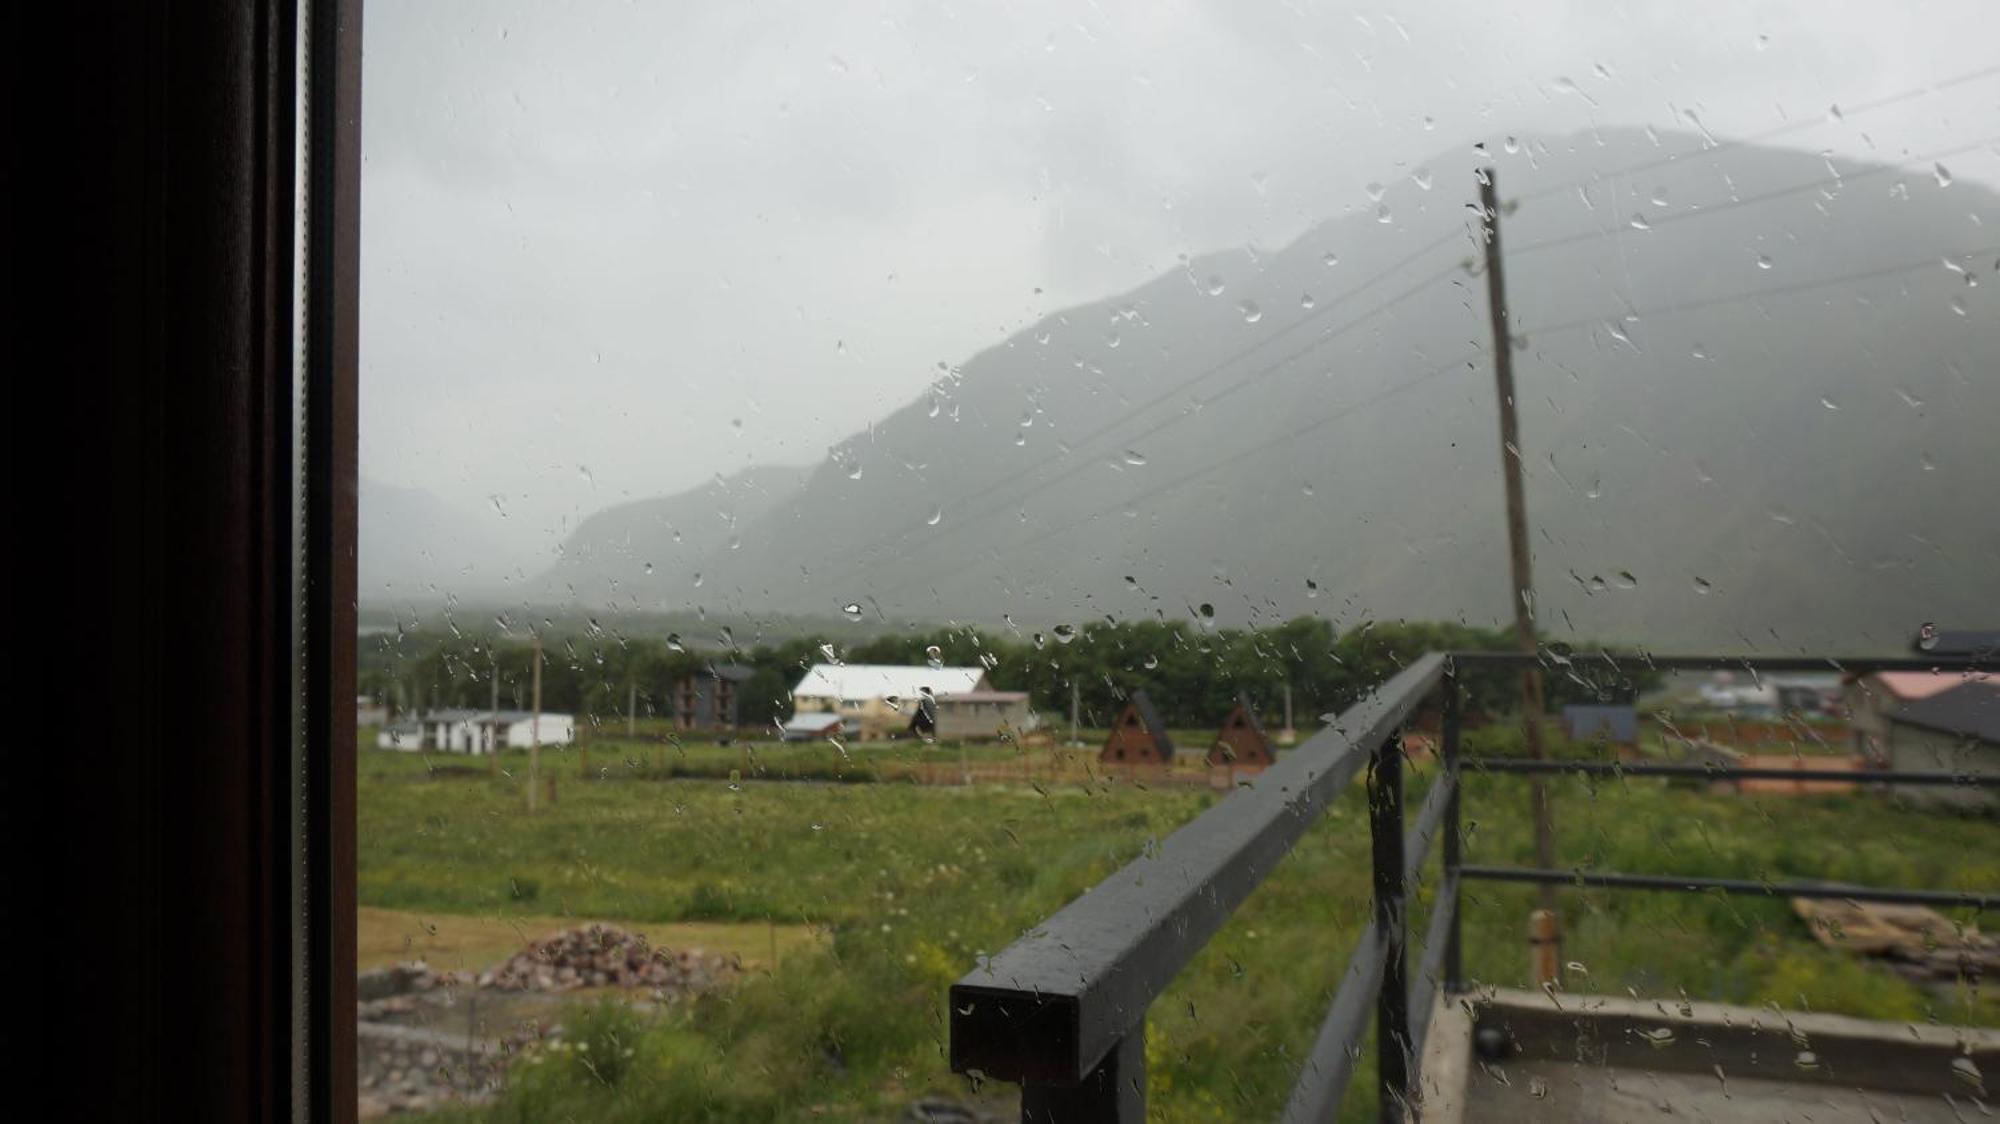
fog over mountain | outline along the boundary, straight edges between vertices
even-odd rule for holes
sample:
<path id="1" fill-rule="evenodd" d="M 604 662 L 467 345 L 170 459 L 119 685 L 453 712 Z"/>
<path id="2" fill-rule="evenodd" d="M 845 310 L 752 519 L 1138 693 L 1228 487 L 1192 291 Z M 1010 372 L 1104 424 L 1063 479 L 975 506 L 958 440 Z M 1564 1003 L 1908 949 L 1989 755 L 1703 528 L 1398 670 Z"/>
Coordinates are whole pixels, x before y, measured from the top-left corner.
<path id="1" fill-rule="evenodd" d="M 1045 623 L 1208 612 L 1232 626 L 1314 611 L 1343 622 L 1400 616 L 1498 622 L 1510 612 L 1486 299 L 1472 212 L 1475 165 L 1497 166 L 1541 620 L 1551 633 L 1674 646 L 1895 645 L 1923 620 L 1978 622 L 2000 617 L 2000 524 L 1990 492 L 2000 423 L 2000 194 L 1950 174 L 1953 158 L 1994 154 L 1991 140 L 1868 162 L 1685 134 L 1605 130 L 1455 149 L 1383 182 L 1377 210 L 1324 222 L 1284 247 L 1204 254 L 1126 294 L 1061 312 L 942 372 L 929 392 L 842 443 L 814 470 L 760 469 L 680 495 L 614 508 L 585 521 L 524 597 L 586 608 L 831 613 L 850 603 L 894 617 Z"/>

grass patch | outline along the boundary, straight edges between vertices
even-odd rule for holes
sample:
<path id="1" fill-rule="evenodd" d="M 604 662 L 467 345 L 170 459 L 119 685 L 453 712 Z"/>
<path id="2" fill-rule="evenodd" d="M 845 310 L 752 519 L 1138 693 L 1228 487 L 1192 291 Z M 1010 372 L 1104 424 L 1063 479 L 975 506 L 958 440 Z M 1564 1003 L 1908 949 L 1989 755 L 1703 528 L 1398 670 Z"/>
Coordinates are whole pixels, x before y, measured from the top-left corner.
<path id="1" fill-rule="evenodd" d="M 525 911 L 650 925 L 691 923 L 812 925 L 829 934 L 732 991 L 606 1031 L 634 1053 L 611 1082 L 555 1061 L 522 1077 L 482 1119 L 707 1120 L 888 1118 L 921 1093 L 966 1089 L 946 1068 L 946 988 L 954 979 L 1220 797 L 1205 791 L 1064 779 L 1041 786 L 759 785 L 687 780 L 639 784 L 564 778 L 557 805 L 529 818 L 518 779 L 430 780 L 417 757 L 368 753 L 362 762 L 360 895 L 370 907 L 473 916 Z M 1367 915 L 1369 871 L 1365 813 L 1359 789 L 1345 794 L 1149 1012 L 1149 1082 L 1156 1115 L 1177 1121 L 1270 1118 L 1281 1105 Z M 1994 820 L 1910 810 L 1874 797 L 1739 797 L 1631 779 L 1551 783 L 1563 863 L 1607 870 L 1965 888 L 2000 886 L 2000 833 Z M 1816 946 L 1782 901 L 1569 889 L 1562 893 L 1570 990 L 1703 998 L 1894 1019 L 2000 1025 L 2000 1010 L 1988 994 L 1925 992 L 1877 966 Z M 1525 984 L 1527 887 L 1470 885 L 1464 908 L 1467 969 L 1480 982 Z M 1467 861 L 1526 864 L 1531 854 L 1524 781 L 1477 775 L 1466 780 Z M 1373 1092 L 1358 1079 L 1346 1115 L 1367 1119 Z M 1425 787 L 1421 769 L 1410 785 L 1413 807 Z M 1503 737 L 1474 751 L 1507 752 Z"/>

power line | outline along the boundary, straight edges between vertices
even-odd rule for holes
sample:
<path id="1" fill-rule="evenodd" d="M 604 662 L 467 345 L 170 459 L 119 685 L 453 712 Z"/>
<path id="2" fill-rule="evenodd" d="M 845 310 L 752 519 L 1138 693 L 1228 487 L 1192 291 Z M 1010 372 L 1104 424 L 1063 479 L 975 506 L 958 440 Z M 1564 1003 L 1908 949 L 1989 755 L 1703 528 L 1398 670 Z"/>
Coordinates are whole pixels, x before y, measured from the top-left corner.
<path id="1" fill-rule="evenodd" d="M 1925 269 L 1935 269 L 1948 255 L 1934 255 L 1923 259 L 1854 273 L 1728 295 L 1689 301 L 1645 310 L 1628 309 L 1622 315 L 1632 318 L 1661 317 L 1717 305 L 1759 300 L 1822 288 L 1853 281 L 1867 280 Z M 1522 329 L 1517 335 L 1531 339 L 1537 335 L 1548 335 L 1606 323 L 1611 317 L 1600 315 L 1550 325 Z M 1962 257 L 2000 253 L 2000 246 L 1976 248 L 1960 252 L 1957 256 Z"/>
<path id="2" fill-rule="evenodd" d="M 1827 117 L 1811 117 L 1784 123 L 1766 130 L 1688 151 L 1669 155 L 1608 173 L 1597 173 L 1536 189 L 1516 197 L 1514 202 L 1524 202 L 1545 197 L 1585 185 L 1625 178 L 1694 157 L 1712 155 L 1826 124 Z M 1839 119 L 1843 120 L 1918 97 L 1952 88 L 2000 73 L 2000 63 L 1909 89 L 1838 111 Z"/>
<path id="3" fill-rule="evenodd" d="M 988 560 L 995 561 L 1044 542 L 1060 534 L 1178 488 L 1197 479 L 1256 456 L 1268 453 L 1311 432 L 1373 407 L 1469 363 L 1480 354 L 1480 349 L 1474 349 L 1415 378 L 1396 384 L 1340 410 L 1293 429 L 1271 442 L 1243 450 L 1222 460 L 1178 476 L 1152 488 L 1005 549 Z"/>
<path id="4" fill-rule="evenodd" d="M 1071 456 L 1078 455 L 1085 446 L 1150 409 L 1169 400 L 1207 378 L 1329 314 L 1339 306 L 1384 281 L 1390 275 L 1462 235 L 1462 230 L 1448 231 L 1333 299 L 1324 307 L 1224 359 L 1201 370 L 1089 432 L 1067 447 Z M 1330 341 L 1346 334 L 1458 271 L 1457 265 L 1430 275 L 1344 324 L 1323 332 L 1310 343 L 1247 373 L 1243 379 L 1201 401 L 1204 408 L 1244 388 L 1255 380 L 1293 362 Z M 1016 481 L 1047 469 L 1050 462 L 1040 461 L 1009 474 L 955 501 L 958 506 L 968 505 Z M 1052 478 L 1040 482 L 1016 500 L 1024 499 L 1097 464 L 1094 453 Z M 1122 439 L 1128 443 L 1154 434 L 1190 416 L 1180 412 L 1141 432 Z M 951 538 L 957 527 L 923 540 L 915 549 L 922 550 Z M 930 524 L 921 521 L 891 533 L 893 543 Z M 834 580 L 836 585 L 856 577 L 870 564 L 865 562 Z M 996 507 L 970 515 L 974 520 L 1001 510 Z"/>
<path id="5" fill-rule="evenodd" d="M 1222 460 L 1177 476 L 1155 487 L 1041 533 L 990 556 L 981 566 L 1004 559 L 1075 529 L 1158 496 L 1243 461 L 1273 451 L 1306 434 L 1376 406 L 1473 361 L 1484 351 L 1476 348 L 1440 366 L 1296 428 L 1268 443 L 1247 448 Z M 1663 317 L 1714 305 L 1761 299 L 1936 267 L 1940 258 L 1931 258 L 1800 283 L 1626 312 L 1634 317 Z M 1604 323 L 1607 318 L 1598 316 L 1551 325 L 1527 327 L 1515 334 L 1531 338 Z M 1961 257 L 2000 253 L 2000 246 L 1962 251 Z"/>
<path id="6" fill-rule="evenodd" d="M 1839 185 L 1892 171 L 1904 170 L 1916 164 L 1930 163 L 2000 142 L 2000 138 L 1986 138 L 1940 150 L 1892 164 L 1878 164 L 1849 174 L 1826 177 L 1818 180 L 1697 208 L 1648 221 L 1648 229 L 1654 229 L 1780 198 L 1818 188 Z M 1590 230 L 1537 242 L 1509 252 L 1509 258 L 1624 233 L 1626 228 L 1613 228 L 1606 230 Z"/>

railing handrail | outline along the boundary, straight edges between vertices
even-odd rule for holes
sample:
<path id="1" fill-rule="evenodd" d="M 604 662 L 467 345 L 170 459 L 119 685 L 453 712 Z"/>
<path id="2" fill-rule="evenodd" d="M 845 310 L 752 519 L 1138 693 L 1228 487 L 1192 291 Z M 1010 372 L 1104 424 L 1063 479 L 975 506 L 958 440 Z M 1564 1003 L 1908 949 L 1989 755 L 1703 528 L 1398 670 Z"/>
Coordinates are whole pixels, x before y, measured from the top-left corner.
<path id="1" fill-rule="evenodd" d="M 1333 798 L 1350 785 L 1374 746 L 1394 733 L 1444 675 L 1445 657 L 1435 652 L 1420 658 L 1261 775 L 1175 832 L 1152 853 L 1138 857 L 951 987 L 951 1065 L 956 1072 L 980 1071 L 992 1079 L 1063 1084 L 1082 1081 L 1144 1017 L 1150 1003 L 1268 875 Z"/>
<path id="2" fill-rule="evenodd" d="M 1678 656 L 1584 653 L 1426 653 L 1251 782 L 1185 825 L 1152 852 L 1129 863 L 952 986 L 950 1000 L 950 1055 L 953 1071 L 1023 1083 L 1023 1120 L 1144 1119 L 1144 1028 L 1147 1008 L 1273 869 L 1330 803 L 1367 764 L 1375 873 L 1373 923 L 1362 932 L 1284 1112 L 1285 1120 L 1326 1119 L 1338 1110 L 1371 1009 L 1376 1017 L 1383 1120 L 1399 1120 L 1416 1087 L 1416 1071 L 1436 990 L 1459 990 L 1459 888 L 1466 879 L 1573 884 L 1592 887 L 1783 895 L 1995 908 L 2000 896 L 1983 894 L 1463 864 L 1458 851 L 1459 794 L 1463 771 L 1683 777 L 1714 781 L 1759 778 L 1993 787 L 1997 778 L 1938 771 L 1857 770 L 1460 758 L 1461 672 L 1482 665 L 1566 664 L 1584 669 L 1874 673 L 1880 671 L 1989 672 L 1997 665 L 1981 658 Z M 1442 766 L 1413 824 L 1403 821 L 1401 729 L 1414 710 L 1443 686 Z M 1435 836 L 1443 838 L 1443 874 L 1417 973 L 1406 972 L 1407 895 Z"/>

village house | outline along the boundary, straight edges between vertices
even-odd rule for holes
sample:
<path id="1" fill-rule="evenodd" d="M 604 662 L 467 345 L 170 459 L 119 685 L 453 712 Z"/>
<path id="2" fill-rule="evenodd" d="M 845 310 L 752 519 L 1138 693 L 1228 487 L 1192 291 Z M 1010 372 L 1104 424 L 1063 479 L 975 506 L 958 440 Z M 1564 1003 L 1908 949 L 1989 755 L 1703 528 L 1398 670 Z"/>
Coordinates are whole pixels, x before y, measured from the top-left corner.
<path id="1" fill-rule="evenodd" d="M 921 720 L 926 724 L 936 721 L 936 701 L 948 696 L 990 691 L 983 667 L 951 667 L 815 664 L 793 689 L 794 721 L 811 714 L 837 714 L 852 721 L 853 735 L 861 740 L 877 740 L 910 734 Z"/>
<path id="2" fill-rule="evenodd" d="M 681 679 L 672 687 L 671 706 L 676 727 L 681 730 L 736 730 L 740 722 L 742 688 L 755 674 L 754 668 L 733 664 L 707 665 Z"/>
<path id="3" fill-rule="evenodd" d="M 2000 776 L 2000 681 L 1940 676 L 1959 680 L 1944 690 L 1930 692 L 1885 710 L 1881 715 L 1885 732 L 1881 744 L 1888 768 L 1900 771 L 1946 771 L 1960 775 Z M 1969 785 L 1912 785 L 1900 790 L 1910 802 L 1952 807 L 1993 809 L 2000 806 L 2000 791 Z"/>
<path id="4" fill-rule="evenodd" d="M 932 736 L 947 740 L 980 740 L 1016 737 L 1039 728 L 1039 719 L 1030 706 L 1030 693 L 1023 691 L 972 690 L 964 692 L 938 695 L 933 699 Z"/>
<path id="5" fill-rule="evenodd" d="M 537 716 L 531 711 L 468 709 L 456 708 L 431 711 L 416 720 L 385 726 L 377 736 L 377 747 L 409 752 L 424 751 L 444 753 L 491 754 L 495 740 L 508 749 L 526 749 L 538 740 L 541 745 L 567 744 L 575 740 L 575 719 L 569 714 L 544 712 Z"/>

